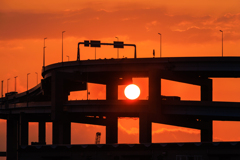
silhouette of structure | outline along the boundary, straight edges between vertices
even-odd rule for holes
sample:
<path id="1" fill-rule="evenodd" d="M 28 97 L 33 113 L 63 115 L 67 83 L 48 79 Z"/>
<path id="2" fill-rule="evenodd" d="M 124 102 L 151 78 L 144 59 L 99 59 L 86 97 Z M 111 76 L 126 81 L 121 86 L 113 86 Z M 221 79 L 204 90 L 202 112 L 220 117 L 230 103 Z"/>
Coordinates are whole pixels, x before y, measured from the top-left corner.
<path id="1" fill-rule="evenodd" d="M 96 144 L 100 144 L 100 142 L 101 132 L 97 132 L 96 135 L 95 145 Z"/>
<path id="2" fill-rule="evenodd" d="M 0 153 L 0 155 L 7 155 L 7 160 L 22 159 L 85 159 L 114 159 L 180 159 L 183 157 L 192 157 L 196 159 L 206 159 L 224 157 L 240 157 L 239 148 L 239 143 L 212 143 L 212 120 L 240 120 L 240 103 L 226 102 L 212 102 L 212 80 L 208 77 L 240 77 L 240 57 L 203 57 L 161 58 L 136 58 L 136 51 L 134 59 L 114 59 L 92 60 L 80 61 L 80 49 L 78 49 L 77 61 L 58 63 L 43 67 L 41 83 L 26 92 L 17 94 L 16 92 L 5 93 L 5 97 L 0 99 L 1 106 L 0 113 L 0 118 L 7 119 L 7 153 Z M 152 144 L 152 122 L 174 125 L 197 129 L 201 130 L 201 143 L 171 144 Z M 106 145 L 87 145 L 71 146 L 71 122 L 94 124 L 106 126 Z M 178 97 L 171 97 L 161 96 L 161 79 L 166 79 L 200 86 L 201 90 L 201 101 L 183 101 Z M 149 77 L 149 96 L 148 100 L 118 100 L 118 85 L 132 83 L 132 77 Z M 118 145 L 118 117 L 139 117 L 139 140 L 140 144 L 132 145 Z M 68 101 L 68 96 L 71 91 L 76 91 L 87 90 L 87 83 L 106 84 L 106 100 L 84 100 Z M 39 142 L 31 146 L 28 145 L 28 122 L 39 122 Z M 45 145 L 45 122 L 52 122 L 52 145 Z M 95 47 L 102 44 L 109 44 L 93 41 L 85 41 L 78 44 L 91 45 Z M 124 47 L 125 44 L 118 42 L 116 46 Z"/>

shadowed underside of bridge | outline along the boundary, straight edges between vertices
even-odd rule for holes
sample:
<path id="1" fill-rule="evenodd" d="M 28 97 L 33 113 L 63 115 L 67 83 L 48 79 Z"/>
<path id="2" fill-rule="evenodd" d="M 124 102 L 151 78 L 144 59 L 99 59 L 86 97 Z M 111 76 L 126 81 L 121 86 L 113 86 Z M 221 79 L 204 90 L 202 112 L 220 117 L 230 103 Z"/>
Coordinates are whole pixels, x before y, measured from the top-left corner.
<path id="1" fill-rule="evenodd" d="M 1 118 L 7 119 L 7 155 L 8 159 L 15 159 L 17 156 L 17 151 L 20 146 L 28 145 L 28 122 L 39 122 L 39 144 L 45 144 L 45 122 L 53 122 L 53 139 L 52 144 L 57 145 L 70 144 L 71 136 L 71 122 L 106 125 L 106 144 L 114 144 L 118 143 L 118 131 L 117 123 L 118 117 L 139 117 L 139 143 L 151 143 L 152 137 L 152 128 L 151 123 L 154 122 L 186 127 L 193 128 L 201 130 L 201 142 L 212 142 L 212 120 L 240 120 L 240 103 L 226 102 L 212 102 L 212 82 L 211 77 L 240 77 L 240 57 L 193 57 L 189 58 L 158 58 L 126 59 L 97 60 L 79 61 L 59 63 L 44 67 L 42 74 L 43 78 L 40 84 L 26 92 L 18 94 L 16 93 L 7 93 L 5 97 L 0 99 L 1 105 L 0 114 Z M 183 101 L 170 97 L 161 96 L 161 79 L 166 79 L 200 86 L 201 90 L 201 101 Z M 131 84 L 134 77 L 149 77 L 149 96 L 148 100 L 118 100 L 118 85 L 127 84 Z M 87 89 L 87 83 L 94 83 L 106 85 L 106 100 L 92 100 L 68 101 L 68 96 L 71 91 L 79 91 Z"/>

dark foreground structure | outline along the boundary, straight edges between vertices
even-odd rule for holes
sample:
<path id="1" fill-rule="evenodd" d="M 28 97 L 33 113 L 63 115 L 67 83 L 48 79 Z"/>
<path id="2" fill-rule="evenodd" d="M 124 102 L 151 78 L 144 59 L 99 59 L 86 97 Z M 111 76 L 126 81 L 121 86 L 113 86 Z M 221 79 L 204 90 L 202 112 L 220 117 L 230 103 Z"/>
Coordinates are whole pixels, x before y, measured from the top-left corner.
<path id="1" fill-rule="evenodd" d="M 212 81 L 209 77 L 240 77 L 240 57 L 195 57 L 173 58 L 136 58 L 136 52 L 134 59 L 105 59 L 80 61 L 80 54 L 77 61 L 58 63 L 43 67 L 41 83 L 26 92 L 18 94 L 15 92 L 8 93 L 0 99 L 0 118 L 7 119 L 7 152 L 0 155 L 6 155 L 8 160 L 48 159 L 55 160 L 79 159 L 88 160 L 95 159 L 130 160 L 145 160 L 149 159 L 160 160 L 176 159 L 177 160 L 201 160 L 240 159 L 239 143 L 212 143 L 212 120 L 219 120 L 240 121 L 240 103 L 226 102 L 212 102 Z M 174 125 L 197 129 L 201 130 L 201 143 L 194 143 L 152 144 L 152 122 Z M 106 144 L 102 145 L 71 145 L 71 122 L 102 125 L 106 126 Z M 161 79 L 166 79 L 200 86 L 201 90 L 201 101 L 183 101 L 178 97 L 168 97 L 161 95 Z M 118 100 L 118 85 L 127 84 L 131 84 L 134 77 L 149 77 L 149 96 L 148 100 Z M 139 117 L 139 140 L 140 144 L 118 144 L 118 117 Z M 68 101 L 68 96 L 71 91 L 76 91 L 87 90 L 87 82 L 106 85 L 106 100 L 84 100 Z M 28 145 L 28 122 L 39 122 L 39 142 L 34 145 Z M 45 145 L 45 122 L 52 122 L 53 126 L 52 131 L 52 145 Z"/>

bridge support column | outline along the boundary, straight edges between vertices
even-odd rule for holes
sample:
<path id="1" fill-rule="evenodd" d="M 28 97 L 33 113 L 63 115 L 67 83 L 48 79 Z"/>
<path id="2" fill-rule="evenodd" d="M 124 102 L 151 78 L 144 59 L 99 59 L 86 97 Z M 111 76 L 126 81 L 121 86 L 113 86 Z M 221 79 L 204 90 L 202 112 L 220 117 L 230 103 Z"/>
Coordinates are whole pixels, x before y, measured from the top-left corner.
<path id="1" fill-rule="evenodd" d="M 201 129 L 201 142 L 212 142 L 212 121 L 210 120 L 206 122 L 203 122 L 204 127 L 202 128 Z"/>
<path id="2" fill-rule="evenodd" d="M 70 123 L 66 109 L 66 107 L 64 110 L 64 103 L 68 101 L 68 92 L 64 84 L 64 80 L 65 76 L 64 73 L 60 73 L 55 71 L 52 72 L 51 83 L 51 103 L 52 107 L 51 109 L 52 113 L 51 114 L 51 118 L 53 122 L 53 128 L 52 135 L 53 133 L 52 143 L 55 144 L 69 144 L 71 143 L 70 138 L 71 140 L 71 123 Z"/>
<path id="3" fill-rule="evenodd" d="M 153 70 L 149 72 L 149 107 L 139 114 L 139 142 L 142 143 L 151 143 L 152 139 L 152 120 L 150 117 L 150 115 L 155 114 L 161 114 L 161 81 L 160 74 L 158 70 Z"/>
<path id="4" fill-rule="evenodd" d="M 201 101 L 212 101 L 212 79 L 208 79 L 206 83 L 205 81 L 205 83 L 201 85 Z"/>
<path id="5" fill-rule="evenodd" d="M 148 114 L 146 113 L 140 113 L 139 118 L 139 142 L 142 143 L 151 143 L 152 141 L 152 126 L 151 122 L 152 123 L 150 118 Z"/>
<path id="6" fill-rule="evenodd" d="M 149 72 L 149 100 L 152 105 L 158 106 L 160 107 L 161 90 L 161 82 L 160 73 L 156 70 L 152 70 L 154 71 Z"/>
<path id="7" fill-rule="evenodd" d="M 26 114 L 25 113 L 21 113 L 20 115 L 19 126 L 19 135 L 20 133 L 19 138 L 19 144 L 22 145 L 28 145 L 28 135 L 29 129 L 28 122 L 26 116 Z"/>
<path id="8" fill-rule="evenodd" d="M 65 120 L 61 120 L 53 121 L 53 142 L 51 143 L 56 144 L 71 144 L 71 122 L 64 118 L 63 119 Z"/>
<path id="9" fill-rule="evenodd" d="M 118 143 L 118 116 L 116 115 L 110 115 L 105 118 L 107 118 L 106 131 L 106 144 Z"/>
<path id="10" fill-rule="evenodd" d="M 44 121 L 40 121 L 39 124 L 39 137 L 38 138 L 39 144 L 46 144 L 46 123 Z"/>
<path id="11" fill-rule="evenodd" d="M 201 142 L 212 142 L 212 120 L 208 120 L 210 121 L 204 121 L 202 125 L 201 132 Z M 206 82 L 201 85 L 201 101 L 212 101 L 212 79 L 208 79 Z"/>
<path id="12" fill-rule="evenodd" d="M 106 85 L 106 100 L 118 100 L 118 84 L 116 83 L 116 79 L 111 79 Z"/>
<path id="13" fill-rule="evenodd" d="M 11 115 L 9 115 L 7 121 L 7 151 L 6 156 L 7 154 L 7 160 L 17 160 L 18 156 L 17 157 L 18 141 L 18 122 L 16 118 L 15 118 Z"/>

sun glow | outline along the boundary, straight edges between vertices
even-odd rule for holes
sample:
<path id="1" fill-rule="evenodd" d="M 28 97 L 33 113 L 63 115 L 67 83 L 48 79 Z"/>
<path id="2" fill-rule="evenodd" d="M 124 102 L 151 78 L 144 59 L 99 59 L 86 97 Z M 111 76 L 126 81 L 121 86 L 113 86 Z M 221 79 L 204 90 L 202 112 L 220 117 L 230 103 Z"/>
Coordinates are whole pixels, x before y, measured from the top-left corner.
<path id="1" fill-rule="evenodd" d="M 127 98 L 131 100 L 137 99 L 138 98 L 140 94 L 140 90 L 138 86 L 134 84 L 131 84 L 129 85 L 125 88 L 124 93 Z"/>

